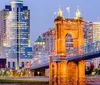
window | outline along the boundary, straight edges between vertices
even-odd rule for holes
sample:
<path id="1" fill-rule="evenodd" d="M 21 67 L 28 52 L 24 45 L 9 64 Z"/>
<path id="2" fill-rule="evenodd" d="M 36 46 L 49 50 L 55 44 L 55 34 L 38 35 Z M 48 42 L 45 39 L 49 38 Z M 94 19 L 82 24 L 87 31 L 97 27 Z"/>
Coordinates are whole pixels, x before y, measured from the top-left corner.
<path id="1" fill-rule="evenodd" d="M 8 62 L 8 68 L 10 68 L 10 62 Z"/>
<path id="2" fill-rule="evenodd" d="M 14 66 L 11 67 L 15 68 L 15 62 L 14 61 L 12 65 Z"/>
<path id="3" fill-rule="evenodd" d="M 22 62 L 22 66 L 24 69 L 24 62 Z"/>

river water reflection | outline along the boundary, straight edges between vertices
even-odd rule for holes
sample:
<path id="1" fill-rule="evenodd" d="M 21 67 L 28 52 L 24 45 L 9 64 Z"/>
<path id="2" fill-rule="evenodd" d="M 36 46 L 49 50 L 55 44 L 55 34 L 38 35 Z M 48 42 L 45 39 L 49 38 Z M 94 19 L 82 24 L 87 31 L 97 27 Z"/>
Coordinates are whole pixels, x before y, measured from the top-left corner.
<path id="1" fill-rule="evenodd" d="M 48 84 L 0 84 L 1 85 L 50 85 Z"/>

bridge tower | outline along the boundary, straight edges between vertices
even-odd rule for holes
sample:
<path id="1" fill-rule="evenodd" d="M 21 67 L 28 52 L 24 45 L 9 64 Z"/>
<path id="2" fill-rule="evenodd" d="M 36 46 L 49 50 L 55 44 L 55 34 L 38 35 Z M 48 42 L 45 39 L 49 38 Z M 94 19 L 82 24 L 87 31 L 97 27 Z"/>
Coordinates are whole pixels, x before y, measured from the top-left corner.
<path id="1" fill-rule="evenodd" d="M 61 9 L 59 9 L 57 18 L 54 20 L 55 26 L 56 39 L 55 40 L 55 56 L 58 57 L 67 57 L 66 46 L 65 38 L 69 33 L 72 36 L 73 40 L 73 47 L 76 48 L 81 48 L 79 47 L 84 46 L 84 36 L 83 29 L 84 21 L 80 15 L 80 13 L 79 9 L 77 9 L 76 16 L 75 18 L 65 18 L 63 17 Z M 74 62 L 73 60 L 72 62 L 66 61 L 55 61 L 55 62 L 50 59 L 50 85 L 86 85 L 85 80 L 85 61 Z"/>

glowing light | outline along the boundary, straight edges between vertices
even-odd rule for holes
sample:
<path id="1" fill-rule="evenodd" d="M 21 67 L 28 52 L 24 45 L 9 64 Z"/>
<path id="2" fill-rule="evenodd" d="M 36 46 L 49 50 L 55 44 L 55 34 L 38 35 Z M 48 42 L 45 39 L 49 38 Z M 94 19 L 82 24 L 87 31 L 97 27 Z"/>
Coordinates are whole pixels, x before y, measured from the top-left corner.
<path id="1" fill-rule="evenodd" d="M 54 16 L 55 15 L 58 13 L 54 12 Z"/>
<path id="2" fill-rule="evenodd" d="M 67 12 L 70 12 L 70 7 L 68 7 L 70 6 L 66 7 Z"/>
<path id="3" fill-rule="evenodd" d="M 40 72 L 37 72 L 37 73 L 39 77 Z"/>
<path id="4" fill-rule="evenodd" d="M 6 43 L 4 41 L 3 45 L 6 46 Z"/>

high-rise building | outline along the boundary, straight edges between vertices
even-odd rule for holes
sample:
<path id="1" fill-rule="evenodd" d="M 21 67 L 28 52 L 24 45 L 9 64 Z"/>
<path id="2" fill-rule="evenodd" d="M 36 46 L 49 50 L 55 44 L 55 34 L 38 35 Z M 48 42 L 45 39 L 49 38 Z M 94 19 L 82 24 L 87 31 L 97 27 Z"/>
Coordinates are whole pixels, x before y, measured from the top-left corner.
<path id="1" fill-rule="evenodd" d="M 7 12 L 9 12 L 5 9 L 3 10 L 1 10 L 0 13 L 0 55 L 2 55 L 2 51 L 4 45 L 5 47 L 6 39 L 6 22 Z"/>
<path id="2" fill-rule="evenodd" d="M 84 33 L 85 41 L 85 45 L 92 44 L 90 43 L 95 43 L 96 41 L 100 41 L 100 22 L 90 22 L 86 23 L 86 24 L 84 28 L 84 31 L 85 35 Z M 99 66 L 100 62 L 100 58 L 96 58 L 91 60 L 90 61 L 94 63 L 95 68 L 97 68 Z M 92 48 L 90 47 L 88 47 L 88 50 Z"/>
<path id="3" fill-rule="evenodd" d="M 55 47 L 54 49 L 55 45 L 55 29 L 50 29 L 46 32 L 42 33 L 42 35 L 38 37 L 38 38 L 35 42 L 33 46 L 33 54 L 35 55 L 44 54 L 42 53 L 49 54 L 54 54 L 54 51 Z"/>
<path id="4" fill-rule="evenodd" d="M 94 44 L 96 41 L 100 41 L 100 22 L 93 22 L 93 40 Z M 100 58 L 96 58 L 91 61 L 94 63 L 95 68 L 99 68 L 98 67 L 100 63 Z"/>
<path id="5" fill-rule="evenodd" d="M 3 43 L 4 44 L 3 47 L 3 55 L 1 56 L 7 57 L 7 65 L 9 68 L 13 68 L 17 67 L 17 69 L 20 67 L 24 67 L 24 64 L 32 59 L 32 47 L 30 47 L 30 11 L 27 6 L 23 6 L 23 1 L 21 0 L 11 0 L 10 5 L 6 5 L 4 10 L 5 10 L 8 12 L 4 12 L 2 13 L 6 13 L 5 15 L 1 13 L 3 12 L 1 11 L 0 13 L 1 17 L 5 17 L 4 18 L 1 22 L 0 24 L 2 27 L 0 29 L 5 29 L 3 35 L 5 39 L 2 40 L 4 40 Z M 2 26 L 3 24 L 5 26 Z"/>
<path id="6" fill-rule="evenodd" d="M 48 53 L 49 54 L 53 54 L 54 52 L 55 47 L 54 49 L 55 45 L 55 29 L 49 29 L 48 31 L 43 33 L 42 36 L 42 37 L 45 42 L 45 48 Z"/>
<path id="7" fill-rule="evenodd" d="M 41 55 L 46 53 L 45 47 L 45 43 L 41 36 L 39 36 L 37 40 L 34 42 L 33 49 L 33 53 L 34 57 L 36 55 Z"/>
<path id="8" fill-rule="evenodd" d="M 93 42 L 100 41 L 100 22 L 93 22 Z"/>
<path id="9" fill-rule="evenodd" d="M 93 22 L 87 22 L 84 27 L 84 33 L 85 45 L 93 43 Z"/>
<path id="10" fill-rule="evenodd" d="M 85 41 L 84 39 L 85 44 L 84 42 L 85 46 L 90 44 L 93 43 L 93 22 L 86 22 L 86 24 L 84 26 L 84 37 Z M 86 67 L 86 69 L 89 65 L 91 61 L 92 62 L 91 58 L 90 60 L 87 60 Z M 90 49 L 91 51 L 91 47 L 88 46 L 88 51 Z"/>

